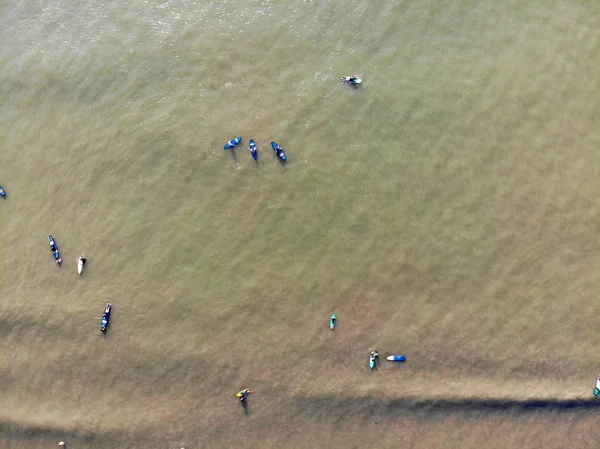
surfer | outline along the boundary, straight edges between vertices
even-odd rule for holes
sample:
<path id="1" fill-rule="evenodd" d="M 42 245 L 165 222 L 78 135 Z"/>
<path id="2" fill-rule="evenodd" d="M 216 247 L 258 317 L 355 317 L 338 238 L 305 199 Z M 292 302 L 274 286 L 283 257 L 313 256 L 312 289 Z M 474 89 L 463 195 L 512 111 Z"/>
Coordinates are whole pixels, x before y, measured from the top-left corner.
<path id="1" fill-rule="evenodd" d="M 86 261 L 85 257 L 81 256 L 78 257 L 77 267 L 77 271 L 79 275 L 81 275 L 83 271 L 84 266 L 86 262 Z"/>
<path id="2" fill-rule="evenodd" d="M 594 394 L 597 398 L 600 394 L 600 375 L 599 375 L 596 382 L 596 387 L 594 391 Z"/>
<path id="3" fill-rule="evenodd" d="M 60 264 L 62 261 L 56 243 L 51 235 L 48 236 L 48 240 L 50 247 L 51 251 L 54 257 L 57 264 Z"/>
<path id="4" fill-rule="evenodd" d="M 111 303 L 108 303 L 105 308 L 102 318 L 101 323 L 101 332 L 105 332 L 109 323 L 111 310 Z"/>
<path id="5" fill-rule="evenodd" d="M 377 350 L 373 349 L 370 354 L 370 360 L 371 362 L 380 364 L 379 359 L 379 355 Z"/>
<path id="6" fill-rule="evenodd" d="M 237 393 L 237 397 L 239 398 L 240 402 L 243 402 L 249 393 L 251 393 L 251 389 L 244 389 Z"/>
<path id="7" fill-rule="evenodd" d="M 376 358 L 374 354 L 374 351 L 371 351 L 369 357 L 369 365 L 370 369 L 374 369 L 376 366 Z"/>
<path id="8" fill-rule="evenodd" d="M 358 77 L 354 76 L 354 77 L 347 76 L 343 76 L 341 80 L 353 86 L 358 86 L 363 81 Z"/>

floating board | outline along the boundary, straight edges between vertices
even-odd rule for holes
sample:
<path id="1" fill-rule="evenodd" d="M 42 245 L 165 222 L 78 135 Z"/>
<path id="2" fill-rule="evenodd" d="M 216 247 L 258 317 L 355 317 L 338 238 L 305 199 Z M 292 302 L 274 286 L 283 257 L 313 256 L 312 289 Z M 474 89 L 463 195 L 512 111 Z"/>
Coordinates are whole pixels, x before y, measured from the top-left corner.
<path id="1" fill-rule="evenodd" d="M 242 139 L 242 137 L 238 137 L 232 140 L 231 140 L 224 145 L 224 149 L 228 149 L 233 147 L 240 143 Z"/>
<path id="2" fill-rule="evenodd" d="M 55 241 L 51 235 L 49 235 L 48 238 L 49 243 L 51 251 L 55 259 L 56 263 L 60 265 L 62 262 L 58 248 Z M 52 249 L 54 246 L 55 250 Z"/>
<path id="3" fill-rule="evenodd" d="M 5 197 L 6 194 L 3 188 L 0 185 L 0 196 Z"/>
<path id="4" fill-rule="evenodd" d="M 357 85 L 362 83 L 362 81 L 359 77 L 355 77 L 343 76 L 342 78 L 342 82 L 343 81 L 350 84 Z"/>
<path id="5" fill-rule="evenodd" d="M 110 319 L 111 308 L 111 303 L 108 303 L 105 308 L 103 316 L 101 320 L 101 331 L 105 331 L 109 323 Z"/>
<path id="6" fill-rule="evenodd" d="M 369 359 L 369 365 L 370 369 L 374 369 L 375 367 L 375 358 L 374 358 L 370 356 Z"/>
<path id="7" fill-rule="evenodd" d="M 77 268 L 78 274 L 81 275 L 83 270 L 84 262 L 83 263 L 83 258 L 80 256 L 78 259 Z"/>
<path id="8" fill-rule="evenodd" d="M 406 356 L 404 355 L 390 355 L 392 356 L 388 356 L 387 359 L 389 361 L 406 361 Z"/>
<path id="9" fill-rule="evenodd" d="M 337 319 L 335 314 L 333 314 L 330 319 L 329 322 L 329 326 L 331 330 L 335 330 L 333 329 L 335 328 Z"/>
<path id="10" fill-rule="evenodd" d="M 255 142 L 253 139 L 250 139 L 249 144 L 249 151 L 250 151 L 253 158 L 254 159 L 256 160 L 257 158 L 257 152 Z"/>
<path id="11" fill-rule="evenodd" d="M 287 158 L 285 153 L 283 149 L 280 148 L 276 142 L 272 141 L 271 144 L 273 149 L 276 153 L 279 158 L 283 161 L 286 161 Z"/>

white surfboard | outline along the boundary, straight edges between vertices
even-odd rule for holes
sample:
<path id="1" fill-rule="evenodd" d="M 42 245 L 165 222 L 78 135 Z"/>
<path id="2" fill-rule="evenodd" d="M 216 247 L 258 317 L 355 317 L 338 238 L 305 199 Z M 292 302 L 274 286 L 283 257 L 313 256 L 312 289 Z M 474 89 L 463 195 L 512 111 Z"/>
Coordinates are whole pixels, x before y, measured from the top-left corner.
<path id="1" fill-rule="evenodd" d="M 79 276 L 80 275 L 82 274 L 84 264 L 81 255 L 78 259 L 77 268 Z"/>

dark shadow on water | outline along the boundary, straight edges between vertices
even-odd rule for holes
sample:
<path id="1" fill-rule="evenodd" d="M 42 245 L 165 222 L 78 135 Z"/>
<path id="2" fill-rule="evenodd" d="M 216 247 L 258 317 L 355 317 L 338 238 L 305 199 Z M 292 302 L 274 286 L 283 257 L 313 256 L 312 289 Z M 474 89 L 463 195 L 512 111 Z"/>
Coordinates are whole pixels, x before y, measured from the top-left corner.
<path id="1" fill-rule="evenodd" d="M 73 428 L 67 429 L 58 426 L 54 427 L 50 425 L 40 425 L 20 423 L 13 421 L 0 421 L 0 437 L 9 441 L 8 447 L 12 447 L 10 441 L 12 440 L 17 443 L 16 447 L 41 447 L 40 442 L 51 442 L 51 445 L 44 444 L 44 447 L 58 447 L 57 442 L 63 440 L 67 443 L 67 449 L 70 447 L 106 448 L 111 447 L 128 447 L 122 443 L 131 440 L 132 437 L 130 432 L 118 430 L 98 429 L 77 429 Z M 145 438 L 144 434 L 138 432 L 134 437 L 139 443 Z M 31 443 L 27 446 L 21 445 L 26 443 Z"/>
<path id="2" fill-rule="evenodd" d="M 309 397 L 297 400 L 298 413 L 319 417 L 327 416 L 339 420 L 350 419 L 357 416 L 362 418 L 408 416 L 427 418 L 438 418 L 453 415 L 464 417 L 478 417 L 497 414 L 515 415 L 538 414 L 557 414 L 576 413 L 584 411 L 595 414 L 600 414 L 600 399 L 596 398 L 590 393 L 590 398 L 556 399 L 549 398 L 541 399 L 532 398 L 528 399 L 474 398 L 459 399 L 447 398 L 422 398 L 416 397 L 385 400 L 371 396 L 359 397 L 347 397 L 327 396 Z"/>
<path id="3" fill-rule="evenodd" d="M 245 416 L 246 415 L 249 415 L 248 404 L 248 399 L 243 400 L 245 401 L 240 401 L 240 403 L 244 411 Z"/>
<path id="4" fill-rule="evenodd" d="M 232 147 L 224 151 L 229 151 L 231 153 L 232 157 L 236 163 L 237 161 L 237 156 L 235 151 L 235 147 Z"/>
<path id="5" fill-rule="evenodd" d="M 282 160 L 275 152 L 275 157 L 278 161 L 282 168 L 285 168 L 288 160 L 286 155 L 286 160 Z"/>
<path id="6" fill-rule="evenodd" d="M 33 441 L 47 438 L 59 441 L 68 437 L 82 442 L 92 447 L 97 447 L 108 440 L 112 439 L 111 435 L 103 432 L 83 431 L 66 431 L 57 427 L 38 425 L 29 425 L 3 421 L 5 422 L 0 422 L 0 435 L 7 436 L 12 436 L 20 438 L 24 438 Z"/>
<path id="7" fill-rule="evenodd" d="M 362 88 L 362 82 L 361 84 L 357 84 L 348 82 L 342 80 L 340 83 L 346 86 L 347 86 L 352 89 L 359 89 L 361 86 Z"/>
<path id="8" fill-rule="evenodd" d="M 512 399 L 474 398 L 472 399 L 444 399 L 410 402 L 400 399 L 390 401 L 387 405 L 388 412 L 401 409 L 431 412 L 454 413 L 474 412 L 478 413 L 512 413 L 521 414 L 541 411 L 550 412 L 560 412 L 580 410 L 593 410 L 600 414 L 600 402 L 593 398 L 561 399 L 537 399 L 533 398 L 522 400 Z"/>

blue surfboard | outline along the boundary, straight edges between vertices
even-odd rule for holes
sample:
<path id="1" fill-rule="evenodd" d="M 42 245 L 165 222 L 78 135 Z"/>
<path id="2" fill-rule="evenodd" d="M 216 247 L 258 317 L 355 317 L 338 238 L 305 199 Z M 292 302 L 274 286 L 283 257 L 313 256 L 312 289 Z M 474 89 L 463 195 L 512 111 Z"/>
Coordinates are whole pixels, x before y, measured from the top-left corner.
<path id="1" fill-rule="evenodd" d="M 287 158 L 285 153 L 283 149 L 279 147 L 277 143 L 273 141 L 271 143 L 273 149 L 277 155 L 282 161 L 286 161 Z"/>
<path id="2" fill-rule="evenodd" d="M 375 357 L 374 357 L 370 355 L 369 358 L 369 365 L 370 369 L 374 369 L 375 367 Z"/>
<path id="3" fill-rule="evenodd" d="M 6 194 L 3 188 L 0 185 L 0 196 L 5 197 Z"/>
<path id="4" fill-rule="evenodd" d="M 249 144 L 249 151 L 250 151 L 253 158 L 254 159 L 256 160 L 257 158 L 257 152 L 255 142 L 253 139 L 250 139 Z"/>
<path id="5" fill-rule="evenodd" d="M 231 140 L 225 144 L 224 148 L 225 150 L 233 147 L 237 145 L 242 139 L 242 137 L 238 137 L 232 140 Z"/>
<path id="6" fill-rule="evenodd" d="M 337 318 L 335 314 L 333 314 L 330 319 L 329 322 L 329 326 L 332 331 L 333 331 L 336 325 L 337 319 Z"/>
<path id="7" fill-rule="evenodd" d="M 110 319 L 111 309 L 111 303 L 108 303 L 105 308 L 104 312 L 101 319 L 101 332 L 105 332 L 109 323 Z"/>
<path id="8" fill-rule="evenodd" d="M 401 362 L 406 361 L 406 356 L 404 355 L 390 355 L 392 356 L 388 356 L 387 359 L 389 361 L 397 361 Z"/>
<path id="9" fill-rule="evenodd" d="M 51 251 L 55 259 L 56 263 L 60 265 L 62 263 L 62 259 L 59 252 L 57 245 L 55 241 L 51 235 L 48 236 L 48 240 L 50 247 Z"/>

